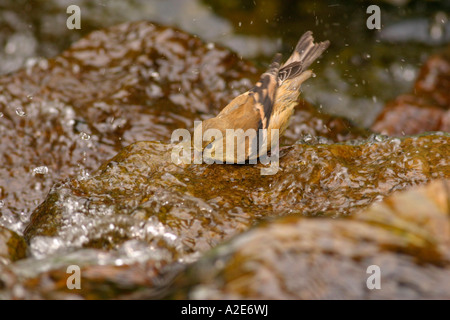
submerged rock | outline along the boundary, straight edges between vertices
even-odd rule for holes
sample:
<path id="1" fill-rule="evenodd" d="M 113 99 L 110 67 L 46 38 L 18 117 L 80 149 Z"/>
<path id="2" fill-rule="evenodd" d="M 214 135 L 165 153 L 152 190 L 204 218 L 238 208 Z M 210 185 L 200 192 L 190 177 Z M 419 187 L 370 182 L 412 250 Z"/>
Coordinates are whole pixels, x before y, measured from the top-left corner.
<path id="1" fill-rule="evenodd" d="M 211 251 L 176 278 L 166 297 L 188 299 L 450 299 L 450 181 L 435 181 L 424 187 L 411 189 L 394 195 L 359 212 L 350 218 L 342 219 L 309 219 L 298 217 L 289 217 L 262 224 Z M 368 285 L 377 284 L 370 276 L 375 275 L 374 270 L 380 271 L 380 289 L 369 289 Z"/>

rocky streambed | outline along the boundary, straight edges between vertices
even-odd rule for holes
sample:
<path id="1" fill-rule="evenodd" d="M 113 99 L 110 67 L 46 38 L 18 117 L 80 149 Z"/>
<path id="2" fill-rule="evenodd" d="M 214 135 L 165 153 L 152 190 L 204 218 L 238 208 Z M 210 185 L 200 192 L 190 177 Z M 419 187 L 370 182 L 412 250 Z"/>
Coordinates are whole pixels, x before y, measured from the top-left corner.
<path id="1" fill-rule="evenodd" d="M 201 40 L 182 31 L 145 22 L 132 22 L 93 32 L 53 59 L 36 60 L 25 69 L 0 77 L 0 298 L 83 298 L 267 298 L 450 298 L 450 212 L 449 203 L 450 155 L 449 142 L 450 60 L 447 52 L 430 57 L 416 81 L 415 89 L 390 102 L 369 130 L 357 127 L 346 119 L 326 114 L 301 100 L 284 139 L 279 171 L 274 175 L 260 176 L 261 165 L 177 165 L 171 161 L 171 133 L 178 128 L 193 130 L 193 122 L 213 116 L 233 97 L 251 87 L 261 71 L 225 48 Z M 370 290 L 367 286 L 368 266 L 380 267 L 382 290 Z M 68 267 L 72 265 L 81 267 L 81 289 L 68 289 Z"/>

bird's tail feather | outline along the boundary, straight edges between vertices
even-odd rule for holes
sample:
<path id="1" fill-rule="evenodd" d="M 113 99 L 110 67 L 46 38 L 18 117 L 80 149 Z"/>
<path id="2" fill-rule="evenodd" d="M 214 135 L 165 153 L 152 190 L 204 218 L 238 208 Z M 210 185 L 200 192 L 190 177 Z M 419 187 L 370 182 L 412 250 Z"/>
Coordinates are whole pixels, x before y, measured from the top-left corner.
<path id="1" fill-rule="evenodd" d="M 328 47 L 330 43 L 326 41 L 318 43 L 314 43 L 314 39 L 311 31 L 307 31 L 300 39 L 297 44 L 293 53 L 283 66 L 279 71 L 279 79 L 281 83 L 285 80 L 294 78 L 303 73 Z"/>

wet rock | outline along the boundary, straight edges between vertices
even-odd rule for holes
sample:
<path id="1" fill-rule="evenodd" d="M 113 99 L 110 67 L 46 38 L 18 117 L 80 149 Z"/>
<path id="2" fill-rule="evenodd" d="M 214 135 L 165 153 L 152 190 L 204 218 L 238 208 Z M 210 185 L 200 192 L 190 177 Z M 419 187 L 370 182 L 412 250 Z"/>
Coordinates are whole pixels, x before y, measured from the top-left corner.
<path id="1" fill-rule="evenodd" d="M 423 67 L 415 84 L 413 93 L 401 95 L 393 101 L 387 104 L 384 110 L 378 117 L 372 126 L 373 131 L 394 136 L 416 134 L 429 131 L 441 131 L 450 132 L 450 48 L 447 51 L 439 55 L 435 55 L 429 58 Z"/>
<path id="2" fill-rule="evenodd" d="M 3 201 L 1 210 L 4 224 L 20 232 L 23 227 L 22 221 L 26 221 L 32 209 L 40 203 L 54 182 L 86 173 L 96 168 L 123 147 L 137 140 L 169 140 L 172 131 L 177 128 L 190 128 L 199 112 L 207 113 L 226 104 L 230 97 L 248 89 L 252 82 L 246 76 L 255 76 L 256 69 L 225 49 L 205 46 L 199 39 L 178 30 L 157 26 L 146 22 L 119 25 L 103 31 L 97 31 L 76 43 L 70 49 L 54 59 L 39 61 L 33 66 L 11 75 L 0 78 L 0 157 L 2 165 L 0 169 L 0 197 Z"/>
<path id="3" fill-rule="evenodd" d="M 80 270 L 82 287 L 78 290 L 70 290 L 67 286 L 67 279 L 71 274 L 62 269 L 53 270 L 39 274 L 38 278 L 27 279 L 22 283 L 25 289 L 22 296 L 13 295 L 14 298 L 27 299 L 87 299 L 91 300 L 108 299 L 136 299 L 153 294 L 151 288 L 156 286 L 155 280 L 156 278 L 155 273 L 158 269 L 154 267 L 155 263 L 150 260 L 145 264 L 137 264 L 122 266 L 109 266 L 93 265 L 85 267 Z M 47 282 L 47 286 L 42 286 L 43 281 Z"/>
<path id="4" fill-rule="evenodd" d="M 11 298 L 85 298 L 338 298 L 448 298 L 448 272 L 450 237 L 448 199 L 449 183 L 440 182 L 394 194 L 380 203 L 369 205 L 363 187 L 357 200 L 357 187 L 351 192 L 347 191 L 345 204 L 331 201 L 329 208 L 338 219 L 312 218 L 297 214 L 279 219 L 270 219 L 249 230 L 262 216 L 272 217 L 302 206 L 301 193 L 291 187 L 286 188 L 287 193 L 298 192 L 286 200 L 286 196 L 277 202 L 277 211 L 272 211 L 279 188 L 276 176 L 264 181 L 254 166 L 211 165 L 178 167 L 172 164 L 164 168 L 151 164 L 157 161 L 163 162 L 170 145 L 142 142 L 130 146 L 88 179 L 71 182 L 55 188 L 48 199 L 36 212 L 27 234 L 31 240 L 31 251 L 41 259 L 30 258 L 16 262 L 3 272 L 0 278 L 5 287 L 0 296 Z M 367 170 L 372 175 L 379 168 L 378 185 L 372 190 L 377 200 L 396 190 L 427 181 L 427 175 L 449 177 L 447 153 L 434 159 L 441 167 L 423 161 L 423 156 L 433 159 L 431 155 L 446 151 L 443 136 L 425 136 L 420 138 L 392 139 L 355 146 L 337 145 L 331 152 L 343 162 L 358 157 L 358 148 L 363 147 L 368 159 L 375 160 L 355 171 Z M 390 154 L 402 154 L 411 156 L 404 163 L 405 169 L 415 173 L 407 175 L 399 170 L 394 176 L 391 161 L 375 159 L 376 150 Z M 343 188 L 356 177 L 352 171 L 348 172 L 349 181 L 339 180 L 345 169 L 334 173 L 323 170 L 323 188 L 331 195 L 335 189 L 329 182 L 333 180 Z M 382 291 L 369 291 L 365 285 L 368 275 L 366 271 L 369 265 L 379 265 L 382 271 Z M 80 265 L 83 286 L 81 291 L 68 290 L 66 282 L 69 275 L 65 269 L 72 264 Z M 291 175 L 297 170 L 290 159 L 298 157 L 294 150 L 287 150 L 279 165 Z M 193 179 L 197 174 L 206 186 L 197 192 L 185 178 Z M 210 248 L 214 249 L 183 272 L 183 265 L 198 258 L 199 253 Z M 302 146 L 304 154 L 321 153 L 318 146 Z M 215 248 L 220 243 L 240 231 L 246 232 Z M 401 142 L 395 152 L 390 151 L 392 141 Z M 233 201 L 241 201 L 243 208 L 229 207 Z M 52 251 L 51 243 L 58 243 L 60 251 Z M 12 288 L 20 283 L 22 290 L 17 294 Z M 254 202 L 246 208 L 249 196 Z M 307 192 L 321 194 L 312 188 Z M 122 189 L 115 186 L 122 180 Z M 327 201 L 320 197 L 316 203 Z M 349 212 L 355 212 L 349 217 L 344 214 Z M 222 184 L 226 187 L 214 189 Z M 171 280 L 178 273 L 176 281 Z"/>
<path id="5" fill-rule="evenodd" d="M 27 245 L 24 239 L 16 233 L 12 231 L 0 226 L 0 264 L 7 264 L 25 257 L 26 255 Z"/>
<path id="6" fill-rule="evenodd" d="M 443 177 L 450 177 L 448 162 L 450 137 L 441 134 L 401 139 L 383 139 L 378 137 L 360 144 L 298 144 L 284 150 L 285 155 L 281 158 L 278 174 L 261 176 L 262 165 L 175 165 L 170 158 L 173 145 L 151 142 L 139 142 L 131 145 L 123 150 L 91 176 L 72 180 L 53 187 L 46 200 L 33 213 L 31 222 L 25 231 L 25 237 L 30 243 L 30 252 L 37 257 L 44 257 L 59 251 L 83 247 L 115 250 L 131 239 L 147 242 L 155 251 L 155 255 L 167 263 L 196 259 L 200 253 L 213 247 L 234 235 L 247 229 L 262 218 L 294 214 L 313 216 L 319 215 L 338 216 L 348 215 L 397 190 Z"/>
<path id="7" fill-rule="evenodd" d="M 175 280 L 167 297 L 189 299 L 428 299 L 450 299 L 450 181 L 434 181 L 424 187 L 411 189 L 395 194 L 347 219 L 310 219 L 299 217 L 288 217 L 260 225 L 216 248 L 192 265 Z M 377 266 L 381 272 L 380 289 L 368 289 L 367 283 L 376 283 L 370 278 L 375 271 L 367 271 L 370 266 Z"/>
<path id="8" fill-rule="evenodd" d="M 25 259 L 5 267 L 0 266 L 0 299 L 112 299 L 133 299 L 146 297 L 159 293 L 161 281 L 156 273 L 163 267 L 156 259 L 149 259 L 143 251 L 129 250 L 124 252 L 110 253 L 100 250 L 82 249 L 77 251 L 46 258 L 37 261 L 33 259 Z M 73 267 L 78 268 L 80 277 L 79 287 L 70 289 L 67 284 L 76 284 L 73 279 L 74 271 Z M 131 255 L 144 254 L 137 260 L 130 262 Z M 170 267 L 166 271 L 177 272 L 176 268 Z"/>
<path id="9" fill-rule="evenodd" d="M 197 38 L 175 29 L 158 26 L 148 22 L 133 22 L 94 32 L 72 45 L 70 49 L 53 59 L 38 61 L 17 73 L 0 77 L 0 160 L 0 192 L 1 210 L 0 223 L 15 231 L 22 232 L 32 210 L 42 201 L 54 183 L 69 178 L 86 175 L 125 146 L 140 140 L 156 140 L 169 141 L 173 130 L 180 128 L 193 129 L 193 121 L 213 116 L 234 97 L 251 87 L 259 73 L 252 65 L 224 48 L 204 43 Z M 293 121 L 286 142 L 290 143 L 305 134 L 320 135 L 333 141 L 364 136 L 347 121 L 337 118 L 319 114 L 312 107 L 305 105 Z"/>

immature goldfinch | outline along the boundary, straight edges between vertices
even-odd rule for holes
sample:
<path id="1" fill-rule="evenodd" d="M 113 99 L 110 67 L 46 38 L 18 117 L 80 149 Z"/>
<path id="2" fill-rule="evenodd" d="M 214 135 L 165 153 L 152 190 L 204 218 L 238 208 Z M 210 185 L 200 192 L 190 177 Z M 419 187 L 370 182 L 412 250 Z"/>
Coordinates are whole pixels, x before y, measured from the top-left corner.
<path id="1" fill-rule="evenodd" d="M 269 68 L 251 90 L 236 97 L 215 117 L 204 121 L 194 129 L 194 136 L 202 136 L 202 143 L 194 143 L 195 152 L 203 152 L 203 156 L 217 161 L 232 163 L 242 163 L 249 159 L 255 159 L 273 147 L 278 147 L 277 141 L 271 142 L 272 129 L 278 129 L 280 138 L 288 125 L 300 92 L 300 85 L 312 75 L 312 71 L 306 69 L 329 47 L 329 41 L 314 43 L 312 32 L 308 31 L 300 39 L 289 59 L 280 67 L 280 54 L 277 54 Z M 261 135 L 260 129 L 267 129 L 266 135 Z M 227 154 L 227 145 L 229 149 Z"/>

